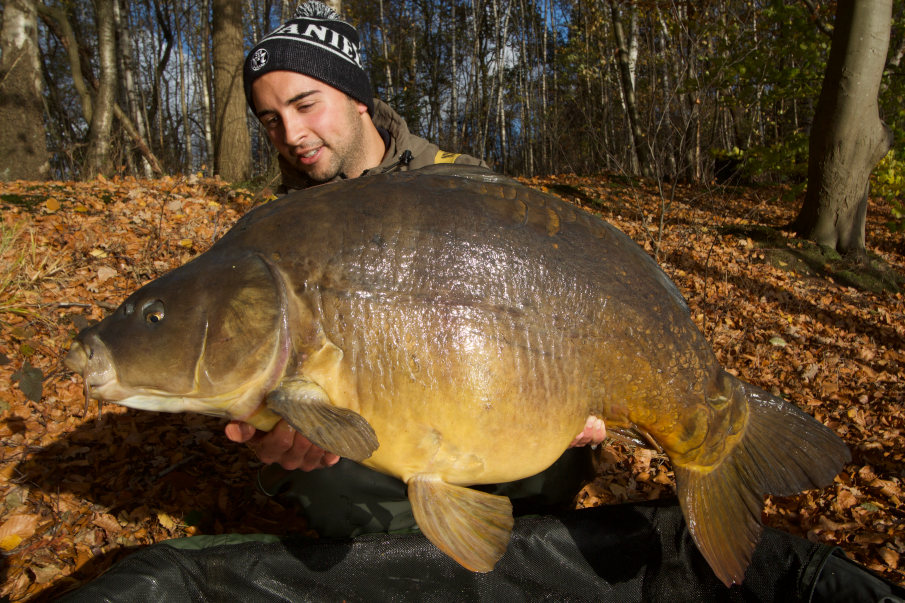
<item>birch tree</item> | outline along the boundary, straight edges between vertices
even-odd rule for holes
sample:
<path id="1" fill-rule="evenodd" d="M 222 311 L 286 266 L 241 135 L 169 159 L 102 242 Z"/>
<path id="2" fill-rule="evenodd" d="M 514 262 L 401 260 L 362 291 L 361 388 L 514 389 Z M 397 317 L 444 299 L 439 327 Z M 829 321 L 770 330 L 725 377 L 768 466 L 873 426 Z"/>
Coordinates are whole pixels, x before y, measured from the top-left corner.
<path id="1" fill-rule="evenodd" d="M 130 117 L 135 127 L 137 135 L 144 141 L 148 141 L 148 129 L 145 122 L 141 99 L 134 71 L 134 63 L 132 50 L 133 42 L 131 35 L 131 28 L 126 17 L 123 13 L 127 7 L 122 6 L 126 0 L 115 0 L 114 7 L 114 21 L 119 37 L 119 70 L 122 75 L 122 83 L 126 100 L 125 111 Z M 140 157 L 141 165 L 141 171 L 146 178 L 152 177 L 154 173 L 151 163 L 145 154 Z"/>
<path id="2" fill-rule="evenodd" d="M 621 11 L 614 0 L 609 0 L 613 27 L 614 42 L 616 50 L 616 55 L 626 112 L 628 118 L 633 146 L 637 159 L 640 172 L 645 178 L 653 175 L 651 154 L 638 111 L 635 92 L 635 66 L 631 56 L 636 56 L 637 50 L 632 51 L 628 42 L 634 43 L 626 39 Z"/>
<path id="3" fill-rule="evenodd" d="M 212 84 L 210 39 L 211 35 L 210 18 L 210 0 L 201 0 L 201 31 L 200 50 L 201 62 L 197 66 L 199 81 L 202 115 L 201 120 L 207 159 L 212 162 L 215 155 L 215 150 L 212 132 L 214 128 L 211 97 Z"/>
<path id="4" fill-rule="evenodd" d="M 93 106 L 89 130 L 88 151 L 84 176 L 91 177 L 97 174 L 108 175 L 112 170 L 111 155 L 111 134 L 114 112 L 114 107 L 117 78 L 113 0 L 95 0 L 98 44 L 99 82 Z"/>

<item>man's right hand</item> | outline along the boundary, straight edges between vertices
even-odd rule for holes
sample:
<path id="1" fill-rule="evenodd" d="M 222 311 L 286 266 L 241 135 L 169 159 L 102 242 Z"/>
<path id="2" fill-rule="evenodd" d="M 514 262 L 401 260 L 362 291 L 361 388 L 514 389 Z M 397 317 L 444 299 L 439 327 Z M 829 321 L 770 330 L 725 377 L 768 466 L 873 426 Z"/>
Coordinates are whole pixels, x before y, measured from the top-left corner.
<path id="1" fill-rule="evenodd" d="M 263 463 L 278 463 L 286 470 L 300 469 L 306 471 L 333 466 L 339 461 L 339 456 L 324 450 L 297 432 L 284 420 L 280 420 L 270 432 L 261 432 L 248 423 L 232 421 L 226 425 L 225 432 L 228 439 L 238 443 L 246 443 Z"/>

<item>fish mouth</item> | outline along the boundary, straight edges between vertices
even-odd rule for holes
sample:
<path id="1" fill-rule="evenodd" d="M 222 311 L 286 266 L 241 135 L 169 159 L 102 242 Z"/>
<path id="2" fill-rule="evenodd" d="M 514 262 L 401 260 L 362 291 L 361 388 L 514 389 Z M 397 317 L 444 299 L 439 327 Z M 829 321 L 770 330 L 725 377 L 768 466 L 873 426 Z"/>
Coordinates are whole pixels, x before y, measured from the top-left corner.
<path id="1" fill-rule="evenodd" d="M 162 406 L 171 406 L 171 404 L 152 403 L 151 400 L 163 400 L 176 397 L 181 398 L 179 394 L 148 389 L 124 386 L 119 380 L 110 351 L 100 338 L 92 333 L 83 338 L 75 341 L 64 359 L 64 363 L 70 370 L 81 375 L 86 386 L 86 398 L 92 398 L 105 402 L 112 402 L 126 406 L 149 410 L 157 410 Z"/>
<path id="2" fill-rule="evenodd" d="M 111 380 L 86 380 L 87 393 L 91 397 L 106 402 L 114 402 L 122 405 L 122 400 L 128 399 L 136 394 L 129 391 L 120 384 L 115 378 Z"/>
<path id="3" fill-rule="evenodd" d="M 96 335 L 88 335 L 87 337 L 74 341 L 63 362 L 70 370 L 81 375 L 86 385 L 86 394 L 99 400 L 112 401 L 125 394 L 119 384 L 110 351 Z"/>
<path id="4" fill-rule="evenodd" d="M 75 340 L 71 346 L 69 351 L 63 361 L 65 366 L 74 372 L 83 375 L 90 358 L 90 350 L 81 341 Z"/>
<path id="5" fill-rule="evenodd" d="M 135 398 L 156 398 L 173 397 L 172 393 L 138 390 L 124 386 L 115 376 L 115 372 L 111 370 L 100 374 L 83 376 L 86 389 L 86 397 L 93 398 L 105 402 L 111 402 L 132 407 L 127 401 Z M 154 410 L 157 408 L 148 408 L 144 406 L 138 408 Z M 114 373 L 111 377 L 110 372 Z"/>

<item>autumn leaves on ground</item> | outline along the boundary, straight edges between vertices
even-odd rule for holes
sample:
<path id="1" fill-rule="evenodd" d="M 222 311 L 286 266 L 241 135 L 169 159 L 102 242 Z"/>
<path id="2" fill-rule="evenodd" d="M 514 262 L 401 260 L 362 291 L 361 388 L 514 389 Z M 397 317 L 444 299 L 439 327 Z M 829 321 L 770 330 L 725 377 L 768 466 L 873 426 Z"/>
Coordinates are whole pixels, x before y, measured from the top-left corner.
<path id="1" fill-rule="evenodd" d="M 11 600 L 48 599 L 92 578 L 137 547 L 186 535 L 237 532 L 305 532 L 305 524 L 289 509 L 255 491 L 257 462 L 248 450 L 225 439 L 222 421 L 199 416 L 150 413 L 85 403 L 81 382 L 60 363 L 76 331 L 104 316 L 135 288 L 203 251 L 245 212 L 265 198 L 215 180 L 193 177 L 153 180 L 101 179 L 86 183 L 13 183 L 0 185 L 0 383 L 0 443 L 0 596 Z M 853 266 L 771 228 L 789 222 L 794 210 L 777 189 L 663 188 L 608 179 L 561 177 L 528 181 L 605 217 L 655 255 L 688 299 L 695 322 L 702 328 L 724 366 L 746 380 L 786 397 L 835 430 L 851 447 L 854 460 L 828 489 L 768 500 L 765 523 L 810 539 L 840 545 L 850 557 L 893 582 L 905 584 L 905 295 L 895 289 L 895 273 L 905 276 L 905 236 L 887 228 L 888 210 L 881 202 L 870 205 L 867 244 L 896 273 Z M 612 443 L 599 451 L 599 476 L 576 497 L 577 506 L 590 506 L 673 496 L 672 474 L 665 456 Z"/>

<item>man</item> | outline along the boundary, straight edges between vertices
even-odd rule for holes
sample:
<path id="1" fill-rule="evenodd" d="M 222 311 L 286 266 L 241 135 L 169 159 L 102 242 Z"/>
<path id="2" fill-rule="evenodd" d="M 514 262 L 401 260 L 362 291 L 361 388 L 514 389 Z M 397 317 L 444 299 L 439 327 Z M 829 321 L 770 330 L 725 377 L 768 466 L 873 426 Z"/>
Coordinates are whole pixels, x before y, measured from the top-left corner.
<path id="1" fill-rule="evenodd" d="M 372 97 L 369 79 L 360 62 L 358 32 L 325 5 L 315 1 L 300 4 L 293 18 L 263 38 L 249 53 L 244 64 L 244 82 L 247 101 L 278 153 L 282 182 L 279 191 L 284 193 L 334 181 L 390 171 L 403 171 L 440 163 L 488 166 L 472 156 L 444 152 L 435 145 L 410 133 L 403 119 L 386 104 Z M 339 457 L 318 447 L 281 420 L 271 432 L 257 432 L 251 425 L 233 420 L 225 429 L 228 439 L 248 444 L 262 461 L 273 465 L 261 471 L 261 487 L 270 494 L 285 490 L 303 506 L 313 527 L 323 535 L 348 536 L 368 532 L 412 527 L 413 523 L 402 483 L 347 461 L 325 474 L 305 475 L 291 470 L 311 471 L 340 464 Z M 587 453 L 576 451 L 536 479 L 504 486 L 498 491 L 539 504 L 568 503 L 579 487 L 590 462 Z M 586 430 L 575 439 L 574 446 L 601 442 L 606 435 L 602 422 L 590 417 Z M 360 509 L 371 504 L 381 511 L 370 515 Z M 516 509 L 537 510 L 535 504 L 520 506 L 516 501 Z M 353 502 L 338 511 L 339 500 Z"/>
<path id="2" fill-rule="evenodd" d="M 281 191 L 286 192 L 345 178 L 355 178 L 370 172 L 414 169 L 437 163 L 453 163 L 486 166 L 484 162 L 470 156 L 443 152 L 435 145 L 411 134 L 402 118 L 383 102 L 373 99 L 369 79 L 361 64 L 357 31 L 321 2 L 301 3 L 294 17 L 262 39 L 247 56 L 244 68 L 244 82 L 247 101 L 278 152 L 283 181 Z"/>

